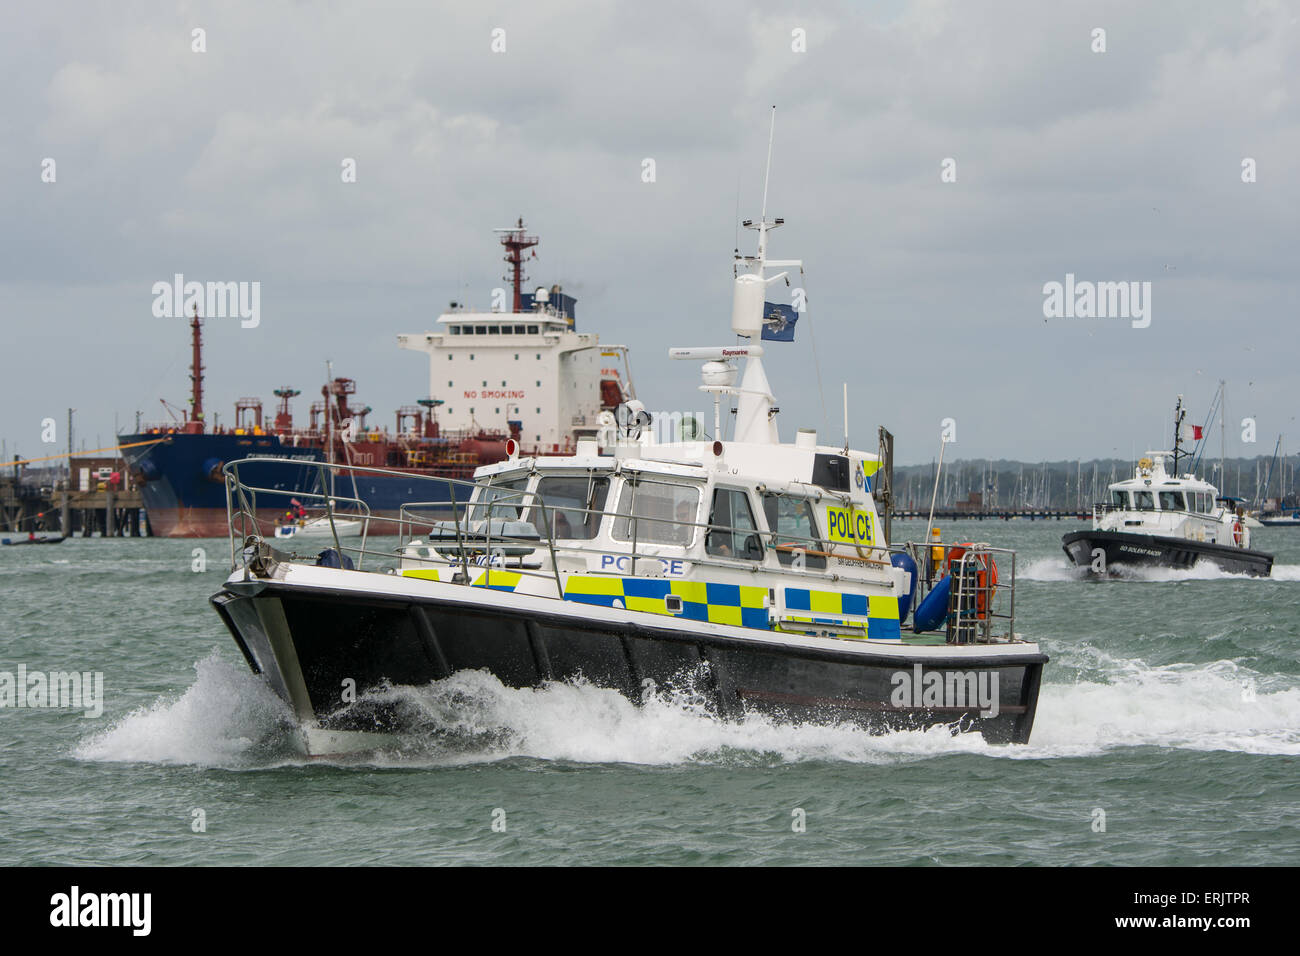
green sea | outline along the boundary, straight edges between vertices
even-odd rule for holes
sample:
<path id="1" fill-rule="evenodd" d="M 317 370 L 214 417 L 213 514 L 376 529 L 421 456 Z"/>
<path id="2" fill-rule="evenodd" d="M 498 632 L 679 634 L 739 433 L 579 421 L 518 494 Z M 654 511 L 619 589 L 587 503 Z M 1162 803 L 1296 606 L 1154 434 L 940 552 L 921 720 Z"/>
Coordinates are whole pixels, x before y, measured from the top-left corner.
<path id="1" fill-rule="evenodd" d="M 1273 579 L 1258 580 L 1207 571 L 1149 573 L 1132 580 L 1084 581 L 1066 566 L 1059 537 L 1076 523 L 1019 521 L 944 523 L 944 540 L 982 540 L 1019 549 L 1016 629 L 1051 655 L 1031 744 L 996 746 L 940 730 L 872 736 L 851 727 L 716 721 L 687 702 L 655 701 L 643 708 L 589 684 L 512 691 L 482 673 L 464 673 L 427 687 L 394 689 L 419 717 L 392 752 L 346 762 L 319 762 L 298 756 L 285 708 L 248 668 L 207 601 L 229 567 L 227 542 L 144 539 L 71 539 L 57 546 L 0 548 L 0 672 L 102 672 L 103 712 L 95 718 L 70 709 L 0 708 L 0 864 L 318 865 L 395 864 L 993 864 L 1244 865 L 1300 863 L 1300 529 L 1257 530 L 1255 546 L 1277 554 Z M 922 524 L 895 525 L 895 539 L 922 538 Z M 196 548 L 204 551 L 206 570 L 196 571 Z"/>

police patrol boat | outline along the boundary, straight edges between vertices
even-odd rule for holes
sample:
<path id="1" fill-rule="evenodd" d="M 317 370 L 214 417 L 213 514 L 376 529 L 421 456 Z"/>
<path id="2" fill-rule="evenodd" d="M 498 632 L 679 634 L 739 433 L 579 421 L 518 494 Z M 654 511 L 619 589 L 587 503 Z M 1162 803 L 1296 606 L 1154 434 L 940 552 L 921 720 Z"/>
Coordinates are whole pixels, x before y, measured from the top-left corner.
<path id="1" fill-rule="evenodd" d="M 881 449 L 870 452 L 819 442 L 815 431 L 800 428 L 793 442 L 779 441 L 776 401 L 763 364 L 767 304 L 768 268 L 801 264 L 766 259 L 767 236 L 782 220 L 768 220 L 764 209 L 755 256 L 739 257 L 730 329 L 747 345 L 670 349 L 671 358 L 703 362 L 701 390 L 713 399 L 713 434 L 687 440 L 657 441 L 651 417 L 637 401 L 622 406 L 605 444 L 584 438 L 571 456 L 522 457 L 512 441 L 507 460 L 478 468 L 472 482 L 456 483 L 456 503 L 411 501 L 404 506 L 398 547 L 385 554 L 340 544 L 303 559 L 276 550 L 256 532 L 257 501 L 275 493 L 240 480 L 240 461 L 226 465 L 234 570 L 212 601 L 250 665 L 293 708 L 311 754 L 382 747 L 402 718 L 369 689 L 433 683 L 463 669 L 485 669 L 510 688 L 581 679 L 636 700 L 681 690 L 723 720 L 761 713 L 785 720 L 851 722 L 876 732 L 937 726 L 980 733 L 992 743 L 1029 741 L 1046 655 L 1014 633 L 1014 554 L 978 544 L 890 546 L 887 504 L 892 438 L 881 428 Z M 940 613 L 919 633 L 908 612 L 939 581 L 946 582 Z M 722 403 L 735 409 L 731 438 L 723 439 Z"/>
<path id="2" fill-rule="evenodd" d="M 1251 524 L 1239 499 L 1219 495 L 1216 487 L 1190 473 L 1178 474 L 1179 460 L 1191 456 L 1181 448 L 1185 412 L 1180 395 L 1175 408 L 1174 452 L 1149 451 L 1138 461 L 1133 478 L 1109 484 L 1110 501 L 1095 504 L 1091 531 L 1068 532 L 1062 539 L 1063 550 L 1074 564 L 1094 574 L 1106 575 L 1113 569 L 1151 567 L 1189 568 L 1202 561 L 1230 572 L 1269 577 L 1274 556 L 1251 548 Z M 1172 457 L 1172 472 L 1166 471 L 1165 456 Z"/>

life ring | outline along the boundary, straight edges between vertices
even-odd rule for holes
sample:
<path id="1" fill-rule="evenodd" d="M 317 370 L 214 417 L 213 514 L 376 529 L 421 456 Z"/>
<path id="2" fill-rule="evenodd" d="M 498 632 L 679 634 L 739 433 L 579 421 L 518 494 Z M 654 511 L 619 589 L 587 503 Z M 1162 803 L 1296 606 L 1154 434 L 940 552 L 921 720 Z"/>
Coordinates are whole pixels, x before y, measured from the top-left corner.
<path id="1" fill-rule="evenodd" d="M 1234 522 L 1232 532 L 1235 545 L 1241 547 L 1243 544 L 1243 539 L 1244 535 L 1242 523 L 1238 520 Z"/>
<path id="2" fill-rule="evenodd" d="M 986 619 L 990 597 L 999 580 L 996 562 L 987 551 L 975 552 L 977 566 L 976 585 L 976 617 L 981 620 Z M 973 547 L 971 542 L 951 546 L 946 561 L 947 573 L 951 575 L 954 562 L 959 564 L 963 556 L 969 548 Z"/>

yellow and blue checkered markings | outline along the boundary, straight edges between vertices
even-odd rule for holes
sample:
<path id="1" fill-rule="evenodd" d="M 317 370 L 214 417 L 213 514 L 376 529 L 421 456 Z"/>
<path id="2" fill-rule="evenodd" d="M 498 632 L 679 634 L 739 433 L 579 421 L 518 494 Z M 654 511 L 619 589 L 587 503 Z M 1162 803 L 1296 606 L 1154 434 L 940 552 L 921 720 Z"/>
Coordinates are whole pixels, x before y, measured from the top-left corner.
<path id="1" fill-rule="evenodd" d="M 792 612 L 807 611 L 811 616 L 792 618 L 801 622 L 817 624 L 851 625 L 865 623 L 867 640 L 900 641 L 901 637 L 897 598 L 891 595 L 868 595 L 785 587 L 785 609 Z"/>
<path id="2" fill-rule="evenodd" d="M 769 629 L 769 614 L 765 604 L 767 589 L 760 587 L 704 582 L 679 581 L 660 578 L 642 578 L 576 574 L 569 577 L 565 589 L 565 600 L 607 607 L 621 606 L 629 610 L 642 611 L 713 623 L 764 629 Z M 681 598 L 681 611 L 669 612 L 666 599 L 671 595 Z"/>
<path id="3" fill-rule="evenodd" d="M 477 587 L 485 587 L 490 589 L 513 592 L 522 578 L 522 573 L 496 569 L 482 571 L 471 585 Z M 405 569 L 401 572 L 403 577 L 415 578 L 436 581 L 440 580 L 438 569 L 417 568 L 413 569 Z M 457 572 L 453 571 L 446 571 L 448 581 Z"/>

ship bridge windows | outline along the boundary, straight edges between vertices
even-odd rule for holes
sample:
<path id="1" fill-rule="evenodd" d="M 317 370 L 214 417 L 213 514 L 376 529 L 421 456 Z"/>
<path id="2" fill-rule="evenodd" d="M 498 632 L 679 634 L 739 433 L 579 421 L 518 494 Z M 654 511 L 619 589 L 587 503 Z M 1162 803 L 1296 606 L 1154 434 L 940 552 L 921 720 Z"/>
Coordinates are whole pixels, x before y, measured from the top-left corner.
<path id="1" fill-rule="evenodd" d="M 701 495 L 698 486 L 666 482 L 640 477 L 625 479 L 619 498 L 612 534 L 615 540 L 689 547 L 694 539 L 694 525 L 697 520 Z"/>
<path id="2" fill-rule="evenodd" d="M 739 489 L 716 488 L 708 521 L 710 527 L 706 535 L 706 550 L 709 555 L 726 558 L 761 561 L 763 557 L 762 544 L 747 493 Z"/>
<path id="3" fill-rule="evenodd" d="M 481 325 L 474 327 L 474 334 L 482 335 L 487 333 L 487 326 Z"/>
<path id="4" fill-rule="evenodd" d="M 1181 511 L 1188 510 L 1184 503 L 1183 493 L 1175 491 L 1160 491 L 1159 495 L 1160 509 L 1166 511 Z"/>
<path id="5" fill-rule="evenodd" d="M 486 486 L 480 486 L 476 494 L 475 504 L 470 507 L 469 521 L 482 521 L 487 519 L 514 520 L 521 520 L 527 501 L 522 493 L 527 489 L 528 475 L 517 475 L 504 480 L 499 479 Z"/>
<path id="6" fill-rule="evenodd" d="M 826 569 L 825 544 L 818 536 L 813 506 L 807 499 L 787 495 L 770 493 L 763 496 L 763 508 L 778 558 L 783 565 L 792 566 L 798 559 L 807 569 Z"/>
<path id="7" fill-rule="evenodd" d="M 1122 510 L 1129 507 L 1128 492 L 1121 490 L 1112 490 L 1112 502 L 1114 507 Z"/>
<path id="8" fill-rule="evenodd" d="M 1153 492 L 1149 491 L 1137 491 L 1133 493 L 1135 509 L 1140 511 L 1149 510 L 1155 510 L 1155 505 Z"/>
<path id="9" fill-rule="evenodd" d="M 534 522 L 542 533 L 549 535 L 552 519 L 555 539 L 590 540 L 598 534 L 608 493 L 609 481 L 607 476 L 587 475 L 553 476 L 543 477 L 538 484 Z"/>

